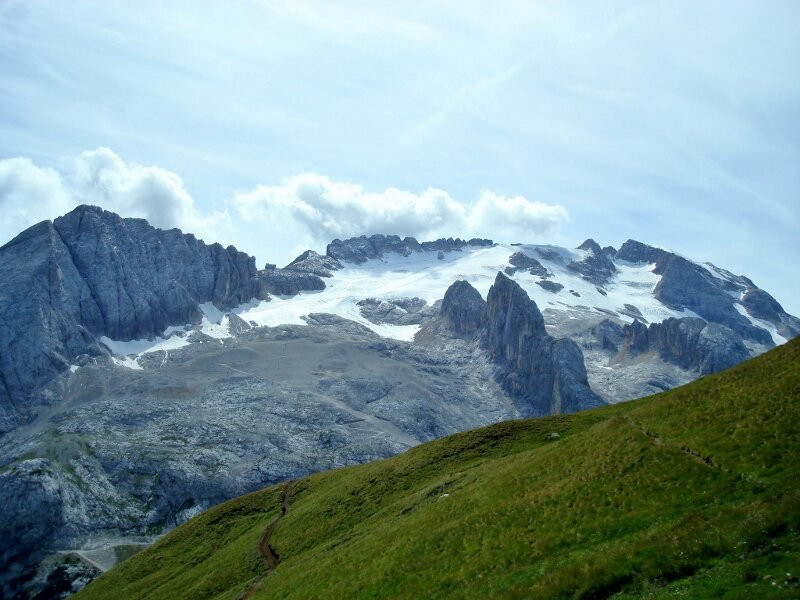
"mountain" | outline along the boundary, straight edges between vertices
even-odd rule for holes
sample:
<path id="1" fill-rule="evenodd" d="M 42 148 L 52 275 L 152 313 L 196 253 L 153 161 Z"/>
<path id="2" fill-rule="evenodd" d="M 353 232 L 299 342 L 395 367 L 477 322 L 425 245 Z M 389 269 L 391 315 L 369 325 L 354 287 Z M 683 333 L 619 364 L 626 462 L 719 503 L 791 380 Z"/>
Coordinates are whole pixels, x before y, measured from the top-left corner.
<path id="1" fill-rule="evenodd" d="M 122 551 L 148 544 L 187 519 L 223 501 L 270 484 L 328 469 L 389 457 L 421 443 L 464 430 L 511 419 L 573 412 L 669 389 L 740 362 L 798 334 L 800 322 L 749 279 L 630 240 L 618 251 L 589 240 L 576 249 L 451 238 L 425 242 L 386 234 L 332 241 L 324 255 L 308 250 L 282 269 L 270 264 L 259 270 L 251 256 L 173 230 L 165 231 L 85 205 L 56 220 L 33 226 L 0 249 L 0 379 L 0 591 L 34 595 L 50 574 L 63 571 L 68 556 L 81 555 L 82 563 L 66 565 L 77 583 L 113 565 Z"/>
<path id="2" fill-rule="evenodd" d="M 604 598 L 608 597 L 793 598 L 800 592 L 796 569 L 800 561 L 800 495 L 795 482 L 800 474 L 800 340 L 796 340 L 734 368 L 653 397 L 578 413 L 498 424 L 424 444 L 391 459 L 323 473 L 271 487 L 225 503 L 184 524 L 147 549 L 92 582 L 76 597 L 81 600 L 112 598 L 452 598 Z"/>
<path id="3" fill-rule="evenodd" d="M 0 278 L 4 283 L 0 298 L 0 318 L 4 324 L 0 341 L 0 433 L 29 420 L 39 406 L 55 403 L 58 392 L 45 386 L 80 356 L 98 357 L 104 354 L 99 342 L 102 335 L 115 339 L 148 338 L 160 334 L 172 324 L 200 321 L 199 304 L 212 301 L 220 308 L 231 308 L 255 297 L 262 297 L 253 258 L 230 247 L 226 249 L 218 244 L 208 246 L 191 235 L 176 230 L 160 231 L 141 219 L 125 219 L 95 207 L 83 206 L 52 222 L 46 221 L 28 229 L 0 249 Z"/>

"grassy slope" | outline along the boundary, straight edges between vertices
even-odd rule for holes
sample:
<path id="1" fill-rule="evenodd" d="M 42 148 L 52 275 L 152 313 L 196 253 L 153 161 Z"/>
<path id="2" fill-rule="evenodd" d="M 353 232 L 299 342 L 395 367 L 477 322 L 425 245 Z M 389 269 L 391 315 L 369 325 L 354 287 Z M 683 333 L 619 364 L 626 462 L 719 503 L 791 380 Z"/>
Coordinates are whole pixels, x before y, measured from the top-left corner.
<path id="1" fill-rule="evenodd" d="M 271 542 L 283 562 L 256 586 L 263 571 L 256 546 L 267 524 L 279 513 L 281 487 L 273 487 L 223 504 L 196 518 L 89 585 L 78 598 L 235 598 L 248 594 L 254 598 L 497 597 L 524 598 L 629 596 L 710 598 L 799 597 L 800 587 L 784 575 L 800 567 L 800 346 L 800 339 L 728 371 L 650 398 L 573 415 L 504 423 L 431 442 L 392 459 L 314 475 L 293 485 L 290 511 L 280 522 Z"/>

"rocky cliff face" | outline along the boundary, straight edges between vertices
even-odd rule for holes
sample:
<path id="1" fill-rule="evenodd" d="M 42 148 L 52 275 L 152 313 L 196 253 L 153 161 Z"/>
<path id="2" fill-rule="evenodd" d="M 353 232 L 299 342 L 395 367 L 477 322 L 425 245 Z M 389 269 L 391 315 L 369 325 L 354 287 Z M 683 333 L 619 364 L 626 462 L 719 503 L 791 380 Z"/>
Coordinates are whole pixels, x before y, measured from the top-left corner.
<path id="1" fill-rule="evenodd" d="M 438 251 L 445 252 L 456 251 L 468 246 L 479 247 L 491 246 L 493 242 L 487 239 L 480 239 L 476 238 L 466 241 L 459 238 L 442 238 L 434 241 L 421 243 L 412 237 L 401 238 L 395 235 L 385 235 L 378 234 L 367 237 L 363 236 L 343 240 L 335 239 L 327 247 L 326 256 L 340 261 L 360 264 L 371 259 L 381 258 L 386 254 L 392 253 L 407 256 L 415 252 L 428 251 Z"/>
<path id="2" fill-rule="evenodd" d="M 599 286 L 603 286 L 617 271 L 615 265 L 609 256 L 614 254 L 614 249 L 610 247 L 605 250 L 600 247 L 591 237 L 577 248 L 586 252 L 586 257 L 579 261 L 573 261 L 566 267 L 579 274 L 585 279 Z"/>
<path id="3" fill-rule="evenodd" d="M 484 345 L 491 359 L 499 366 L 498 381 L 514 400 L 523 415 L 540 415 L 566 413 L 605 404 L 589 387 L 582 353 L 577 344 L 568 339 L 556 339 L 547 334 L 541 312 L 520 286 L 502 273 L 498 273 L 494 285 L 490 288 L 485 306 L 482 329 Z M 470 330 L 479 322 L 476 318 L 480 304 L 473 297 L 479 294 L 466 282 L 458 282 L 447 291 L 452 300 L 448 304 L 442 303 L 442 313 L 445 318 Z M 465 314 L 470 315 L 466 319 L 458 317 Z"/>
<path id="4" fill-rule="evenodd" d="M 742 296 L 742 304 L 750 315 L 764 320 L 774 325 L 779 335 L 790 340 L 800 334 L 800 319 L 786 313 L 782 306 L 769 294 L 765 291 L 751 286 Z"/>
<path id="5" fill-rule="evenodd" d="M 478 291 L 465 281 L 461 280 L 455 282 L 448 288 L 442 301 L 440 314 L 452 331 L 461 335 L 472 335 L 484 325 L 486 317 L 486 303 Z"/>
<path id="6" fill-rule="evenodd" d="M 728 327 L 748 340 L 765 345 L 772 345 L 772 339 L 769 333 L 763 329 L 755 326 L 735 308 L 735 299 L 730 292 L 744 292 L 757 288 L 749 279 L 742 277 L 715 277 L 709 270 L 678 255 L 661 249 L 651 247 L 629 239 L 617 253 L 616 258 L 635 263 L 655 263 L 654 273 L 661 275 L 661 279 L 654 291 L 654 296 L 666 305 L 677 310 L 687 309 L 691 310 L 708 322 L 714 322 Z M 719 272 L 724 276 L 730 274 Z"/>
<path id="7" fill-rule="evenodd" d="M 99 355 L 105 353 L 96 340 L 100 335 L 121 341 L 159 335 L 167 326 L 200 321 L 199 303 L 213 302 L 220 308 L 232 307 L 255 297 L 265 297 L 263 286 L 257 275 L 254 259 L 230 246 L 210 245 L 177 230 L 162 231 L 139 219 L 125 219 L 95 207 L 82 206 L 62 217 L 33 226 L 0 249 L 0 322 L 0 433 L 28 420 L 39 406 L 52 402 L 52 393 L 39 387 L 67 368 L 80 354 Z"/>
<path id="8" fill-rule="evenodd" d="M 709 374 L 726 369 L 748 358 L 749 354 L 739 335 L 727 327 L 714 323 L 708 323 L 701 319 L 688 317 L 680 319 L 670 318 L 660 323 L 653 323 L 647 326 L 637 320 L 623 328 L 625 338 L 619 343 L 621 356 L 634 357 L 652 351 L 657 353 L 663 360 L 677 365 L 684 369 L 694 369 L 703 374 Z"/>

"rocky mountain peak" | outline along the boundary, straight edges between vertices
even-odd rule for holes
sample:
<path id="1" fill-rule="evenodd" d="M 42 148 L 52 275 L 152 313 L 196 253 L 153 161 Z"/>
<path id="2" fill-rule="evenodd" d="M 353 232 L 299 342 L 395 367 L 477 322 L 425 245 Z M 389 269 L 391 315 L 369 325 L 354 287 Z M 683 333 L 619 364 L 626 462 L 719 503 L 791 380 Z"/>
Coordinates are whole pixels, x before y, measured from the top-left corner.
<path id="1" fill-rule="evenodd" d="M 503 274 L 498 273 L 487 297 L 488 344 L 494 359 L 502 361 L 517 361 L 527 340 L 531 338 L 538 339 L 546 334 L 544 319 L 536 304 L 518 284 Z"/>
<path id="2" fill-rule="evenodd" d="M 567 268 L 579 274 L 585 279 L 593 283 L 598 286 L 604 285 L 617 271 L 615 264 L 609 255 L 593 239 L 589 238 L 577 248 L 588 253 L 583 260 L 573 261 L 567 265 Z"/>
<path id="3" fill-rule="evenodd" d="M 487 296 L 485 343 L 490 356 L 501 367 L 497 378 L 511 396 L 516 399 L 523 414 L 537 415 L 570 412 L 604 404 L 602 399 L 593 392 L 589 386 L 582 352 L 574 341 L 567 339 L 556 339 L 547 334 L 542 315 L 536 304 L 518 284 L 499 272 Z"/>
<path id="4" fill-rule="evenodd" d="M 342 268 L 341 263 L 336 259 L 330 256 L 324 256 L 312 250 L 307 250 L 300 255 L 285 267 L 284 269 L 311 273 L 320 277 L 331 277 L 333 272 Z"/>
<path id="5" fill-rule="evenodd" d="M 466 335 L 472 334 L 483 326 L 485 320 L 486 304 L 478 291 L 466 281 L 460 280 L 453 283 L 447 290 L 442 301 L 440 312 L 441 316 L 452 330 L 459 334 Z"/>
<path id="6" fill-rule="evenodd" d="M 116 340 L 152 338 L 169 326 L 200 321 L 199 305 L 210 301 L 223 310 L 266 295 L 253 258 L 231 246 L 226 249 L 219 244 L 207 245 L 193 236 L 174 229 L 166 231 L 150 226 L 144 219 L 124 219 L 99 207 L 82 205 L 62 217 L 33 226 L 0 249 L 0 320 L 5 324 L 0 333 L 0 433 L 26 421 L 47 398 L 35 396 L 37 387 L 68 368 L 71 361 L 80 354 L 102 354 L 96 339 L 103 335 Z"/>
<path id="7" fill-rule="evenodd" d="M 578 249 L 588 251 L 590 251 L 595 254 L 600 254 L 603 252 L 601 247 L 596 241 L 591 238 L 589 238 L 582 243 L 582 244 L 578 246 Z"/>

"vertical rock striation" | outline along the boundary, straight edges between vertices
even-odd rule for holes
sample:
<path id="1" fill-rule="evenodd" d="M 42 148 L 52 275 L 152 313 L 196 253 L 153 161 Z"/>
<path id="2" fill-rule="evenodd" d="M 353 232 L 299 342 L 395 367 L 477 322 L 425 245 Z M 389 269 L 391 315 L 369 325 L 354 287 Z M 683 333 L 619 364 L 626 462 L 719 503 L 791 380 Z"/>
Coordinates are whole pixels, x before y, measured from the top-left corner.
<path id="1" fill-rule="evenodd" d="M 207 245 L 190 234 L 154 228 L 142 219 L 125 219 L 96 207 L 80 206 L 65 216 L 30 227 L 0 249 L 0 375 L 0 434 L 33 417 L 37 407 L 54 401 L 53 395 L 40 387 L 67 368 L 79 354 L 99 355 L 105 353 L 96 340 L 100 336 L 123 340 L 154 337 L 168 326 L 200 321 L 199 303 L 212 302 L 219 308 L 229 308 L 256 297 L 267 297 L 253 259 L 232 246 Z"/>

